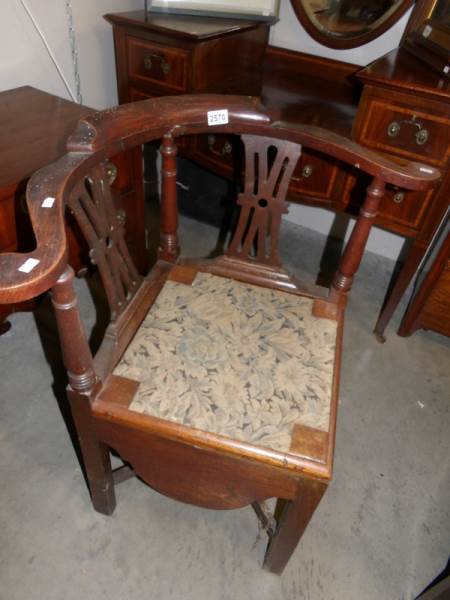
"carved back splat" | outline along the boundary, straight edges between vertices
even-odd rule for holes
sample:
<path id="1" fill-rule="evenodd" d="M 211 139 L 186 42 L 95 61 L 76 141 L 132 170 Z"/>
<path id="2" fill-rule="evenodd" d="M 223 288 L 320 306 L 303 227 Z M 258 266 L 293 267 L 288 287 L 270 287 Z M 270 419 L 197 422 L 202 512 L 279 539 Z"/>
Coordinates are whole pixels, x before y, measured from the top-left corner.
<path id="1" fill-rule="evenodd" d="M 130 255 L 124 239 L 124 227 L 118 218 L 112 195 L 106 167 L 103 163 L 93 168 L 90 175 L 76 187 L 67 204 L 74 216 L 87 242 L 90 249 L 89 255 L 92 263 L 98 266 L 111 312 L 111 320 L 115 320 L 124 309 L 138 288 L 141 280 Z"/>
<path id="2" fill-rule="evenodd" d="M 278 249 L 279 234 L 282 214 L 288 212 L 288 206 L 285 199 L 290 179 L 301 153 L 301 147 L 297 144 L 291 142 L 265 137 L 257 137 L 243 134 L 242 139 L 245 149 L 245 175 L 244 192 L 238 196 L 238 203 L 241 207 L 238 224 L 226 255 L 247 260 L 255 259 L 259 262 L 275 266 L 281 266 Z M 256 244 L 256 257 L 251 253 Z"/>

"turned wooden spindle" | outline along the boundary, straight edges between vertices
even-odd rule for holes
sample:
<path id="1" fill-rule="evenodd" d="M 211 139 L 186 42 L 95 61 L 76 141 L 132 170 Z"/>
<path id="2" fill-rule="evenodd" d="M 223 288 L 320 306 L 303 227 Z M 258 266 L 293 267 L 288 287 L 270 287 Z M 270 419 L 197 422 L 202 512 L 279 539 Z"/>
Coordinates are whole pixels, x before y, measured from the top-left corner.
<path id="1" fill-rule="evenodd" d="M 92 356 L 82 321 L 79 314 L 77 298 L 73 286 L 74 273 L 72 268 L 68 266 L 53 287 L 51 292 L 61 343 L 64 362 L 68 373 L 69 382 L 72 389 L 81 393 L 85 393 L 92 389 L 96 381 Z"/>
<path id="2" fill-rule="evenodd" d="M 367 190 L 365 199 L 360 211 L 357 221 L 341 258 L 338 269 L 334 277 L 332 285 L 332 291 L 345 295 L 350 291 L 353 282 L 354 276 L 360 265 L 365 248 L 373 222 L 377 214 L 381 200 L 385 192 L 385 182 L 375 176 Z"/>
<path id="3" fill-rule="evenodd" d="M 176 188 L 177 168 L 177 147 L 171 134 L 165 134 L 161 145 L 162 165 L 161 215 L 160 216 L 160 240 L 158 250 L 158 257 L 163 260 L 174 262 L 177 260 L 179 253 L 179 248 L 177 231 L 178 227 L 177 190 Z"/>

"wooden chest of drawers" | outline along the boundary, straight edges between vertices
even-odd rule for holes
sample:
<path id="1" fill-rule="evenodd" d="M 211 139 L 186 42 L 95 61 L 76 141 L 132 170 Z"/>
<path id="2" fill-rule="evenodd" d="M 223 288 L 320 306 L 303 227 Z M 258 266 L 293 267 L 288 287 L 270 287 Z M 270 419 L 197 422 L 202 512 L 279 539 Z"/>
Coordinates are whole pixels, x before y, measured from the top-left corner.
<path id="1" fill-rule="evenodd" d="M 261 67 L 268 38 L 270 23 L 258 21 L 155 15 L 145 18 L 144 10 L 129 13 L 109 14 L 104 18 L 113 25 L 119 97 L 119 103 L 156 96 L 186 93 L 218 93 L 258 95 L 261 87 L 262 75 Z"/>

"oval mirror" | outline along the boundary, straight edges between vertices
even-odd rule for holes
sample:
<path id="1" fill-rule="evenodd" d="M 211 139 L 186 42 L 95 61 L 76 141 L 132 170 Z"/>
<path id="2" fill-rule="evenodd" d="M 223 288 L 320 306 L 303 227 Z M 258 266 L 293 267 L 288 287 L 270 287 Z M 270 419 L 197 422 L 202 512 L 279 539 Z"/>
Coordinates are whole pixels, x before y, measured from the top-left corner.
<path id="1" fill-rule="evenodd" d="M 318 42 L 329 47 L 341 49 L 353 48 L 362 45 L 379 36 L 396 22 L 406 11 L 413 4 L 414 0 L 291 0 L 292 5 L 301 23 L 308 33 Z"/>

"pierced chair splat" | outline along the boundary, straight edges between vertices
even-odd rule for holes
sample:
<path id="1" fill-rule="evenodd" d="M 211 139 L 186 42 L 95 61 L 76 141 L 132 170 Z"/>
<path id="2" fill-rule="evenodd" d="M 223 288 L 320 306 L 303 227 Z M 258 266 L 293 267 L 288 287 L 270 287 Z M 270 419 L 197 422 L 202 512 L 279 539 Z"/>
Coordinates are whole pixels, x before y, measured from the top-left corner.
<path id="1" fill-rule="evenodd" d="M 68 154 L 33 177 L 28 188 L 28 205 L 38 244 L 31 255 L 1 255 L 0 302 L 20 301 L 51 289 L 69 383 L 67 390 L 94 509 L 110 515 L 115 507 L 114 484 L 135 473 L 156 490 L 178 500 L 213 509 L 232 509 L 252 504 L 270 538 L 263 565 L 277 574 L 284 569 L 332 477 L 344 309 L 386 182 L 408 189 L 424 189 L 440 176 L 436 170 L 413 163 L 396 164 L 348 140 L 311 126 L 293 127 L 271 121 L 256 98 L 205 95 L 158 98 L 105 111 L 83 120 L 68 143 Z M 283 269 L 278 249 L 282 214 L 287 212 L 286 194 L 290 178 L 304 146 L 361 168 L 373 178 L 330 290 L 299 282 Z M 238 196 L 239 218 L 229 246 L 222 256 L 211 259 L 188 259 L 180 254 L 177 226 L 176 175 L 176 137 L 209 132 L 207 111 L 228 110 L 229 123 L 215 127 L 216 132 L 240 135 L 245 150 L 243 192 Z M 162 190 L 158 260 L 145 278 L 138 274 L 126 246 L 109 185 L 106 161 L 118 151 L 161 138 Z M 110 321 L 98 352 L 92 356 L 78 311 L 64 233 L 65 206 L 72 212 L 89 246 L 91 259 L 97 267 L 110 308 Z M 109 451 L 114 449 L 129 467 L 113 474 Z M 267 515 L 261 503 L 270 498 L 279 499 L 275 515 Z M 28 258 L 34 258 L 39 266 L 30 274 L 17 269 Z M 50 195 L 57 200 L 51 209 L 42 209 L 43 200 Z"/>

